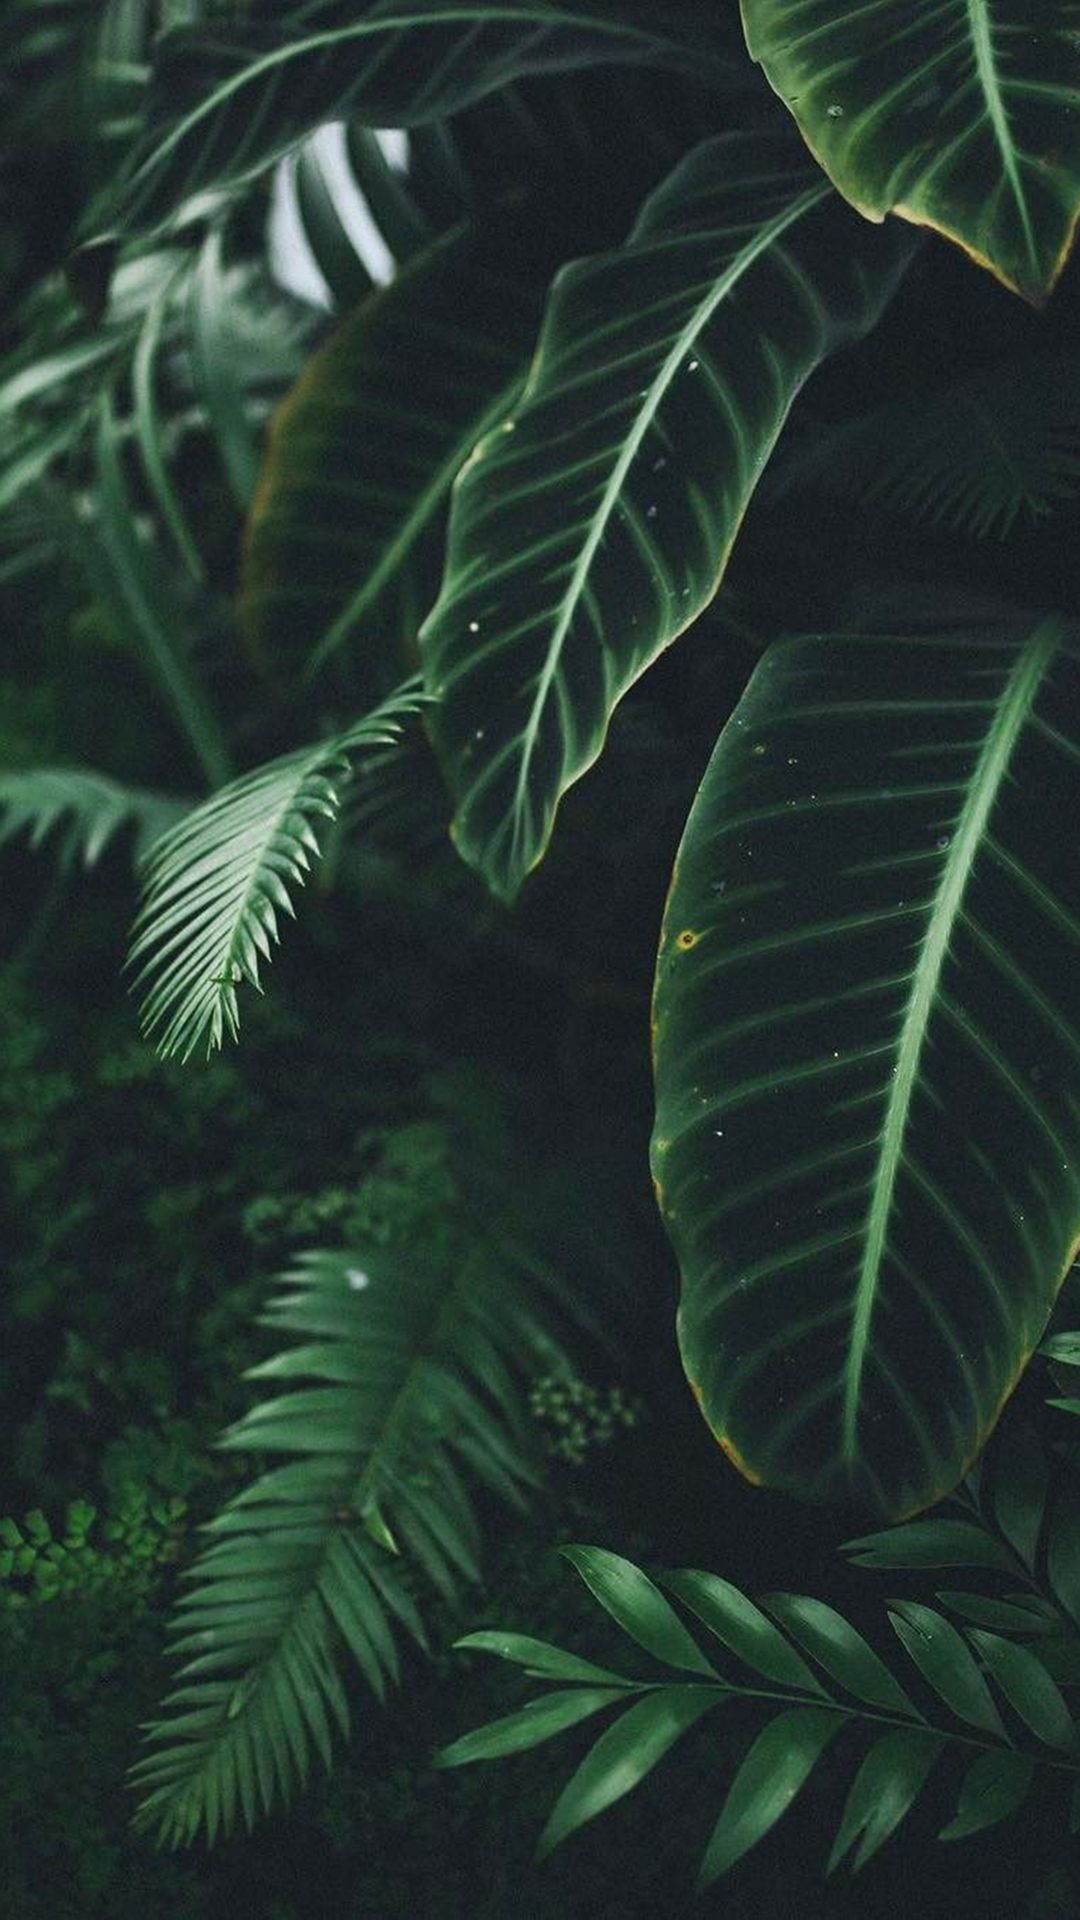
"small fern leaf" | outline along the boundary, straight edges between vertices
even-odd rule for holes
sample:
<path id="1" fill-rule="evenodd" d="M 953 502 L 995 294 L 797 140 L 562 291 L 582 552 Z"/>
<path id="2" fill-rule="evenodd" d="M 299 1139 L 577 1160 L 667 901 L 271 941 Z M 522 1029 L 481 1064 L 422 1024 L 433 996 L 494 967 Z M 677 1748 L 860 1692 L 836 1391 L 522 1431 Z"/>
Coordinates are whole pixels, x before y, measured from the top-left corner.
<path id="1" fill-rule="evenodd" d="M 131 1773 L 144 1795 L 136 1822 L 175 1846 L 245 1824 L 302 1789 L 316 1756 L 331 1766 L 335 1729 L 347 1736 L 351 1712 L 338 1667 L 344 1652 L 378 1699 L 400 1678 L 396 1636 L 403 1629 L 425 1644 L 412 1590 L 417 1572 L 453 1599 L 475 1571 L 480 1534 L 467 1483 L 485 1452 L 517 1490 L 536 1479 L 531 1453 L 498 1422 L 498 1397 L 513 1377 L 522 1391 L 536 1359 L 519 1310 L 526 1286 L 494 1250 L 477 1245 L 463 1258 L 427 1258 L 420 1246 L 407 1267 L 380 1251 L 309 1253 L 285 1279 L 263 1322 L 293 1339 L 294 1345 L 250 1372 L 285 1389 L 252 1409 L 222 1437 L 225 1450 L 287 1455 L 236 1496 L 209 1525 L 210 1543 L 192 1567 L 173 1619 L 171 1646 L 180 1684 L 148 1731 L 153 1749 Z"/>
<path id="2" fill-rule="evenodd" d="M 40 848 L 56 834 L 56 854 L 62 870 L 81 862 L 88 870 L 96 864 L 117 833 L 129 826 L 133 829 L 135 860 L 143 861 L 153 844 L 187 812 L 186 802 L 151 790 L 127 787 L 96 771 L 74 767 L 49 767 L 0 775 L 0 846 L 25 832 L 32 848 Z"/>
<path id="3" fill-rule="evenodd" d="M 304 881 L 320 851 L 316 825 L 335 821 L 354 756 L 394 744 L 406 719 L 420 709 L 425 698 L 411 682 L 345 732 L 317 746 L 286 755 L 230 783 L 197 808 L 156 844 L 148 861 L 144 902 L 134 926 L 129 965 L 137 968 L 134 985 L 144 993 L 143 1026 L 164 1057 L 187 1059 L 204 1042 L 208 1053 L 221 1046 L 226 1034 L 235 1039 L 239 1028 L 237 989 L 244 982 L 260 990 L 260 968 L 279 939 L 279 914 L 293 915 L 292 894 Z"/>

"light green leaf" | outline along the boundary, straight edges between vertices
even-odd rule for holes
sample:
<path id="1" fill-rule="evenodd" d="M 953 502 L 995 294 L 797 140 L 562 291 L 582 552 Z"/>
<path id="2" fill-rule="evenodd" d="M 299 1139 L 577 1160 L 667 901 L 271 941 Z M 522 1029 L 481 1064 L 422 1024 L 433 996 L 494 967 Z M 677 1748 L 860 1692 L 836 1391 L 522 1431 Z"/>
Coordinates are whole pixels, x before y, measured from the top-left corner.
<path id="1" fill-rule="evenodd" d="M 824 1690 L 797 1652 L 754 1603 L 727 1581 L 714 1574 L 692 1570 L 678 1570 L 664 1576 L 664 1583 L 728 1648 L 756 1673 L 782 1686 L 819 1694 Z"/>
<path id="2" fill-rule="evenodd" d="M 908 1813 L 942 1751 L 945 1742 L 932 1735 L 898 1728 L 879 1737 L 866 1755 L 849 1792 L 840 1828 L 827 1865 L 831 1873 L 858 1842 L 852 1863 L 852 1871 L 857 1873 L 888 1839 Z"/>
<path id="3" fill-rule="evenodd" d="M 1010 1705 L 1038 1740 L 1069 1752 L 1075 1747 L 1075 1731 L 1068 1707 L 1057 1686 L 1033 1651 L 1002 1638 L 994 1632 L 969 1630 L 969 1639 L 984 1661 Z"/>
<path id="4" fill-rule="evenodd" d="M 1080 207 L 1080 11 L 1073 0 L 949 0 L 915 12 L 903 0 L 741 0 L 749 51 L 793 114 L 810 148 L 841 192 L 872 221 L 890 212 L 944 234 L 1008 285 L 1036 302 L 1047 296 L 1069 255 Z"/>
<path id="5" fill-rule="evenodd" d="M 427 684 L 438 701 L 433 727 L 456 803 L 455 843 L 498 894 L 509 899 L 544 853 L 560 796 L 601 753 L 610 716 L 622 694 L 714 597 L 747 505 L 798 390 L 823 357 L 872 326 L 893 289 L 906 254 L 896 235 L 875 235 L 857 222 L 783 138 L 746 133 L 704 142 L 652 195 L 621 250 L 565 268 L 554 285 L 528 383 L 514 414 L 481 441 L 455 488 L 443 591 L 420 637 Z"/>
<path id="6" fill-rule="evenodd" d="M 561 1792 L 538 1844 L 538 1856 L 543 1858 L 567 1836 L 635 1788 L 658 1763 L 685 1731 L 725 1697 L 718 1689 L 700 1685 L 658 1687 L 625 1711 L 600 1737 Z"/>
<path id="7" fill-rule="evenodd" d="M 960 1791 L 957 1815 L 939 1833 L 938 1838 L 946 1841 L 966 1838 L 1007 1818 L 1021 1806 L 1026 1798 L 1034 1776 L 1034 1763 L 1028 1756 L 1007 1751 L 980 1754 L 968 1770 Z"/>
<path id="8" fill-rule="evenodd" d="M 1080 1366 L 1080 1331 L 1068 1330 L 1051 1336 L 1042 1342 L 1038 1350 L 1041 1356 L 1062 1365 Z"/>
<path id="9" fill-rule="evenodd" d="M 1004 1740 L 1005 1731 L 988 1689 L 965 1643 L 955 1628 L 933 1609 L 913 1601 L 896 1601 L 889 1615 L 894 1630 L 926 1681 L 958 1718 Z"/>
<path id="10" fill-rule="evenodd" d="M 653 1161 L 660 1202 L 683 1270 L 679 1333 L 684 1364 L 714 1435 L 747 1477 L 817 1498 L 854 1499 L 898 1519 L 951 1490 L 983 1443 L 1040 1337 L 1080 1235 L 1080 1107 L 1073 1090 L 1080 1050 L 1080 843 L 1049 828 L 1080 809 L 1080 650 L 1061 622 L 1048 618 L 1027 635 L 816 637 L 773 647 L 721 736 L 684 832 L 660 944 L 654 1014 L 657 1103 Z"/>
<path id="11" fill-rule="evenodd" d="M 261 967 L 279 938 L 278 913 L 293 914 L 291 891 L 300 885 L 320 851 L 314 823 L 335 820 L 354 755 L 395 743 L 406 719 L 422 705 L 422 695 L 408 685 L 336 738 L 282 757 L 230 784 L 187 815 L 174 829 L 157 841 L 147 862 L 144 902 L 135 923 L 129 962 L 144 993 L 143 1030 L 156 1037 L 161 1055 L 188 1058 L 201 1043 L 210 1051 L 238 1033 L 237 987 L 245 982 L 259 989 Z"/>
<path id="12" fill-rule="evenodd" d="M 723 1874 L 766 1835 L 792 1804 L 824 1750 L 844 1725 L 841 1713 L 806 1706 L 781 1713 L 769 1723 L 757 1737 L 736 1774 L 722 1812 L 710 1838 L 700 1872 L 699 1885 L 707 1886 Z"/>

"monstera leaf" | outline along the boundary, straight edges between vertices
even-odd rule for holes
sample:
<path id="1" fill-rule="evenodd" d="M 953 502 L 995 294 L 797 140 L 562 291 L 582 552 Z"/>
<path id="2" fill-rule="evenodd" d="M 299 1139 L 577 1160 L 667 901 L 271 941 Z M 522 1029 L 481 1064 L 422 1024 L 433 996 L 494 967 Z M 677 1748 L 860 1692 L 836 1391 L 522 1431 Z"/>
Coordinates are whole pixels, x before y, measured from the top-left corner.
<path id="1" fill-rule="evenodd" d="M 350 642 L 386 661 L 385 641 L 415 634 L 419 611 L 435 596 L 450 483 L 485 426 L 504 416 L 517 393 L 539 317 L 540 295 L 485 268 L 466 236 L 427 249 L 387 287 L 357 308 L 309 363 L 274 424 L 247 538 L 240 612 L 253 647 L 276 671 L 321 664 Z"/>
<path id="2" fill-rule="evenodd" d="M 451 517 L 447 569 L 440 598 L 421 636 L 427 684 L 439 703 L 433 726 L 457 802 L 456 844 L 497 893 L 510 898 L 544 852 L 560 796 L 600 754 L 611 712 L 622 694 L 713 597 L 749 499 L 797 392 L 827 352 L 873 325 L 906 257 L 903 242 L 863 227 L 786 141 L 768 134 L 724 136 L 700 145 L 650 198 L 623 249 L 573 265 L 557 278 L 522 404 L 482 441 L 461 475 Z"/>
<path id="3" fill-rule="evenodd" d="M 682 68 L 727 70 L 726 30 L 703 20 L 694 0 L 670 0 L 662 11 L 636 0 L 589 0 L 589 5 L 533 0 L 491 5 L 487 0 L 378 0 L 358 7 L 353 0 L 268 0 L 253 19 L 176 28 L 160 38 L 143 131 L 126 180 L 108 209 L 111 222 L 152 224 L 168 217 L 188 196 L 252 177 L 323 122 L 348 117 L 375 126 L 412 126 L 440 119 L 532 73 L 563 72 L 599 64 L 659 62 Z"/>
<path id="4" fill-rule="evenodd" d="M 1080 809 L 1080 645 L 1062 623 L 1047 618 L 1027 638 L 812 638 L 786 642 L 767 655 L 720 740 L 687 823 L 662 935 L 654 1008 L 658 1113 L 653 1161 L 661 1205 L 683 1269 L 680 1350 L 710 1428 L 744 1474 L 815 1498 L 856 1499 L 894 1518 L 948 1492 L 985 1439 L 1040 1336 L 1080 1235 L 1080 845 L 1059 827 Z"/>
<path id="5" fill-rule="evenodd" d="M 942 232 L 1014 290 L 1037 302 L 1046 297 L 1067 259 L 1080 209 L 1080 4 L 1075 0 L 941 0 L 936 6 L 916 8 L 901 0 L 742 0 L 747 44 L 836 186 L 861 212 L 878 221 L 888 212 Z"/>

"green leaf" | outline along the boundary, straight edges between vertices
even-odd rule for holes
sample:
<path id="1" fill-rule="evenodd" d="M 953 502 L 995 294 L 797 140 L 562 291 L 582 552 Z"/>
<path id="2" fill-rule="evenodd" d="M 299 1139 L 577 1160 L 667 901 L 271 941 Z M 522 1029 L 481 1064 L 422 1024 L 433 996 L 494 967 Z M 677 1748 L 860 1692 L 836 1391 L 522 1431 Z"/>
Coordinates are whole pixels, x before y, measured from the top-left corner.
<path id="1" fill-rule="evenodd" d="M 980 1754 L 968 1770 L 960 1791 L 957 1815 L 939 1832 L 938 1839 L 947 1841 L 966 1838 L 1007 1818 L 1021 1806 L 1026 1798 L 1034 1775 L 1034 1763 L 1029 1757 L 1005 1751 Z"/>
<path id="2" fill-rule="evenodd" d="M 749 51 L 793 114 L 810 148 L 841 192 L 872 221 L 890 212 L 944 234 L 1008 285 L 1037 303 L 1047 296 L 1068 257 L 1080 208 L 1080 102 L 1074 8 L 1054 0 L 946 0 L 916 14 L 901 0 L 741 0 Z"/>
<path id="3" fill-rule="evenodd" d="M 733 1652 L 756 1673 L 782 1686 L 820 1694 L 824 1689 L 801 1658 L 756 1605 L 729 1582 L 714 1574 L 692 1570 L 680 1570 L 664 1575 L 664 1584 Z"/>
<path id="4" fill-rule="evenodd" d="M 1016 1565 L 992 1534 L 972 1522 L 947 1518 L 915 1522 L 867 1535 L 844 1543 L 844 1548 L 855 1564 L 872 1568 L 911 1569 L 970 1566 L 987 1567 L 1014 1573 Z"/>
<path id="5" fill-rule="evenodd" d="M 419 709 L 423 698 L 408 684 L 341 735 L 278 759 L 236 780 L 194 810 L 154 844 L 146 864 L 144 901 L 134 926 L 129 962 L 144 993 L 143 1031 L 156 1036 L 160 1054 L 188 1059 L 201 1043 L 210 1051 L 238 1033 L 237 986 L 245 982 L 259 989 L 261 967 L 279 938 L 278 913 L 294 914 L 290 891 L 301 885 L 319 851 L 314 822 L 335 820 L 354 755 L 395 743 L 405 720 Z"/>
<path id="6" fill-rule="evenodd" d="M 137 1821 L 175 1844 L 187 1844 L 204 1825 L 209 1838 L 289 1797 L 306 1782 L 315 1754 L 331 1763 L 334 1724 L 346 1732 L 350 1714 L 338 1667 L 342 1648 L 379 1698 L 398 1677 L 396 1626 L 425 1642 L 403 1561 L 451 1599 L 475 1568 L 480 1529 L 466 1480 L 475 1483 L 477 1453 L 496 1445 L 502 1468 L 520 1488 L 533 1480 L 531 1457 L 501 1425 L 485 1445 L 486 1421 L 496 1404 L 491 1372 L 521 1388 L 537 1361 L 532 1325 L 540 1318 L 534 1288 L 500 1251 L 481 1241 L 469 1257 L 436 1258 L 420 1244 L 405 1264 L 376 1248 L 307 1255 L 283 1280 L 264 1322 L 294 1342 L 259 1374 L 310 1383 L 257 1405 L 224 1435 L 221 1445 L 230 1452 L 291 1454 L 238 1493 L 208 1525 L 210 1543 L 190 1570 L 172 1621 L 170 1648 L 181 1683 L 148 1733 L 153 1748 L 132 1772 L 144 1795 Z M 361 1516 L 383 1510 L 403 1548 L 400 1561 L 369 1537 Z M 625 1695 L 625 1684 L 588 1688 L 589 1712 Z M 579 1714 L 562 1696 L 549 1713 L 569 1726 Z M 540 1709 L 529 1726 L 546 1724 Z"/>
<path id="7" fill-rule="evenodd" d="M 348 317 L 312 359 L 275 418 L 247 534 L 239 612 L 254 652 L 276 673 L 321 667 L 347 644 L 368 687 L 397 667 L 388 643 L 407 644 L 415 634 L 416 609 L 430 605 L 437 588 L 450 485 L 481 432 L 508 413 L 519 388 L 539 315 L 539 296 L 486 268 L 468 235 L 436 244 Z"/>
<path id="8" fill-rule="evenodd" d="M 1080 1622 L 1080 1505 L 1072 1494 L 1066 1494 L 1062 1499 L 1061 1510 L 1055 1514 L 1049 1535 L 1047 1554 L 1047 1570 L 1053 1591 L 1074 1620 Z"/>
<path id="9" fill-rule="evenodd" d="M 875 235 L 858 223 L 782 137 L 742 133 L 704 142 L 651 196 L 622 249 L 565 268 L 554 284 L 528 383 L 515 414 L 483 439 L 460 476 L 451 513 L 447 566 L 440 598 L 420 636 L 427 684 L 438 700 L 433 730 L 456 801 L 455 843 L 499 895 L 510 898 L 543 855 L 561 794 L 597 759 L 619 697 L 714 597 L 745 510 L 797 392 L 822 358 L 875 323 L 907 258 L 895 235 Z"/>
<path id="10" fill-rule="evenodd" d="M 566 1546 L 559 1551 L 572 1564 L 595 1597 L 629 1636 L 663 1663 L 716 1678 L 714 1670 L 656 1585 L 635 1564 L 608 1550 L 591 1546 Z"/>
<path id="11" fill-rule="evenodd" d="M 914 1706 L 880 1658 L 856 1630 L 834 1608 L 812 1597 L 792 1594 L 772 1594 L 765 1597 L 764 1604 L 814 1659 L 853 1696 L 867 1704 L 914 1719 L 919 1718 Z"/>
<path id="12" fill-rule="evenodd" d="M 898 1600 L 888 1615 L 895 1632 L 928 1684 L 960 1719 L 1001 1739 L 1007 1737 L 999 1715 L 979 1670 L 959 1633 L 943 1616 L 922 1603 Z"/>
<path id="13" fill-rule="evenodd" d="M 1011 1707 L 1040 1741 L 1066 1751 L 1072 1751 L 1075 1745 L 1075 1731 L 1069 1709 L 1057 1686 L 1035 1653 L 991 1632 L 971 1630 L 968 1637 L 984 1661 Z"/>
<path id="14" fill-rule="evenodd" d="M 520 1665 L 534 1675 L 593 1683 L 601 1686 L 615 1684 L 630 1686 L 637 1683 L 555 1646 L 527 1635 L 491 1630 L 480 1630 L 461 1637 L 453 1644 L 461 1649 L 487 1652 Z"/>
<path id="15" fill-rule="evenodd" d="M 1042 1357 L 1064 1365 L 1080 1366 L 1080 1331 L 1070 1330 L 1053 1335 L 1041 1343 L 1038 1350 Z"/>
<path id="16" fill-rule="evenodd" d="M 933 1735 L 900 1729 L 882 1734 L 866 1754 L 847 1797 L 840 1828 L 827 1865 L 831 1873 L 858 1842 L 852 1863 L 852 1872 L 859 1871 L 891 1835 L 907 1815 L 943 1749 L 944 1742 Z"/>
<path id="17" fill-rule="evenodd" d="M 214 436 L 234 497 L 242 510 L 249 506 L 257 483 L 259 468 L 259 435 L 248 413 L 239 356 L 240 347 L 232 329 L 232 293 L 225 266 L 222 228 L 213 227 L 204 242 L 190 286 L 192 364 Z"/>
<path id="18" fill-rule="evenodd" d="M 557 73 L 597 64 L 657 62 L 727 75 L 726 36 L 719 27 L 701 24 L 700 9 L 669 0 L 660 23 L 655 8 L 625 0 L 590 0 L 588 5 L 559 4 L 559 0 L 515 0 L 505 5 L 476 0 L 378 0 L 360 10 L 343 0 L 277 0 L 256 19 L 176 29 L 158 41 L 145 113 L 146 126 L 125 181 L 106 201 L 100 217 L 127 229 L 159 223 L 195 193 L 252 178 L 321 123 L 348 118 L 374 127 L 423 125 L 457 111 L 531 73 Z"/>
<path id="19" fill-rule="evenodd" d="M 435 1764 L 447 1768 L 482 1760 L 494 1759 L 538 1745 L 616 1701 L 625 1700 L 625 1689 L 577 1689 L 555 1691 L 529 1704 L 519 1711 L 503 1717 L 457 1740 L 441 1750 Z"/>
<path id="20" fill-rule="evenodd" d="M 1015 1632 L 1027 1635 L 1042 1635 L 1053 1631 L 1057 1616 L 1034 1599 L 1029 1601 L 1016 1595 L 1004 1600 L 991 1599 L 979 1593 L 957 1590 L 941 1590 L 935 1596 L 941 1604 L 960 1617 L 996 1631 Z"/>
<path id="21" fill-rule="evenodd" d="M 652 1157 L 661 1206 L 683 1270 L 679 1330 L 683 1361 L 712 1432 L 747 1477 L 819 1499 L 853 1499 L 897 1519 L 949 1492 L 983 1443 L 1040 1337 L 1080 1234 L 1080 1109 L 1070 1089 L 1080 1060 L 1080 845 L 1049 825 L 1080 810 L 1080 650 L 1061 622 L 1047 618 L 1028 635 L 816 637 L 782 643 L 768 653 L 718 743 L 686 826 L 661 936 L 654 1010 L 657 1118 Z"/>
<path id="22" fill-rule="evenodd" d="M 825 1709 L 806 1707 L 783 1712 L 771 1721 L 757 1737 L 738 1770 L 706 1850 L 699 1877 L 700 1886 L 710 1885 L 764 1837 L 789 1808 L 824 1750 L 844 1725 L 842 1715 Z"/>
<path id="23" fill-rule="evenodd" d="M 719 1689 L 696 1685 L 658 1687 L 625 1711 L 601 1736 L 583 1760 L 560 1795 L 538 1843 L 538 1857 L 543 1858 L 567 1836 L 635 1788 L 658 1763 L 684 1732 L 725 1697 Z"/>
<path id="24" fill-rule="evenodd" d="M 0 846 L 25 831 L 33 848 L 39 848 L 54 834 L 58 834 L 57 856 L 63 869 L 78 861 L 92 869 L 116 834 L 130 825 L 134 829 L 134 858 L 141 863 L 155 841 L 187 811 L 184 801 L 152 791 L 124 786 L 104 775 L 88 769 L 51 767 L 0 775 Z"/>
<path id="25" fill-rule="evenodd" d="M 1042 1448 L 1031 1428 L 1014 1425 L 1003 1444 L 995 1450 L 991 1480 L 994 1516 L 1001 1531 L 1021 1561 L 1030 1569 L 1035 1568 L 1049 1484 L 1047 1462 Z"/>

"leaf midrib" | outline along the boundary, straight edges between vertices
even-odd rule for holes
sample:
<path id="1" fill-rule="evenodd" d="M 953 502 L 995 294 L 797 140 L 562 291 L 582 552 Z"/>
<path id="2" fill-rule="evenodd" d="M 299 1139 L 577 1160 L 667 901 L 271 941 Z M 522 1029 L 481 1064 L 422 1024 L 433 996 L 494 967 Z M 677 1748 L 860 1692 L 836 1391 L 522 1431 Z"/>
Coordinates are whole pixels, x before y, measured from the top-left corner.
<path id="1" fill-rule="evenodd" d="M 865 1232 L 865 1244 L 855 1295 L 851 1338 L 844 1364 L 843 1458 L 850 1468 L 856 1459 L 859 1404 L 895 1191 L 927 1030 L 938 999 L 941 977 L 963 898 L 1017 741 L 1028 720 L 1037 691 L 1060 642 L 1061 630 L 1056 619 L 1042 622 L 1024 646 L 1004 688 L 978 758 L 930 913 L 897 1046 L 897 1057 L 881 1134 L 881 1145 Z"/>

